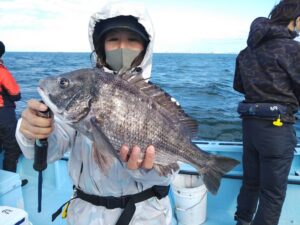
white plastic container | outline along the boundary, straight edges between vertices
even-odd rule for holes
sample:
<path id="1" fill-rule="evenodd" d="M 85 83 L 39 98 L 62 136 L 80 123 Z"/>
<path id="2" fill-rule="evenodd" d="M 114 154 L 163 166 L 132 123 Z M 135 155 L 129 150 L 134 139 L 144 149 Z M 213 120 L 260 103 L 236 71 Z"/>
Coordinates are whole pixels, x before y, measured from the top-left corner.
<path id="1" fill-rule="evenodd" d="M 15 224 L 22 225 L 33 225 L 29 222 L 28 218 L 28 215 L 24 210 L 16 208 L 5 206 L 0 206 L 0 225 L 17 225 Z"/>
<path id="2" fill-rule="evenodd" d="M 17 208 L 24 209 L 24 204 L 21 187 L 21 180 L 19 174 L 7 171 L 1 170 L 0 171 L 0 206 L 8 206 Z"/>
<path id="3" fill-rule="evenodd" d="M 206 218 L 207 198 L 207 190 L 200 176 L 182 174 L 178 174 L 172 184 L 172 190 L 173 198 L 175 206 L 175 211 L 177 219 L 177 225 L 199 225 L 205 222 Z"/>

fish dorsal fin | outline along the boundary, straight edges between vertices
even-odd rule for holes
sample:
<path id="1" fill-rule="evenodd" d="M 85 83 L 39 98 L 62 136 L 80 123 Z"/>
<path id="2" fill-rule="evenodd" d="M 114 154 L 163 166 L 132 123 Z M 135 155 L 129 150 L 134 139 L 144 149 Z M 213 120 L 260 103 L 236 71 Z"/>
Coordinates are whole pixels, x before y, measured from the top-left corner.
<path id="1" fill-rule="evenodd" d="M 177 101 L 169 94 L 157 85 L 151 82 L 147 79 L 143 78 L 141 74 L 125 73 L 119 75 L 119 77 L 133 85 L 137 88 L 143 93 L 149 97 L 167 111 L 174 123 L 179 123 L 180 127 L 192 138 L 197 134 L 198 129 L 198 125 L 197 121 L 187 115 Z"/>

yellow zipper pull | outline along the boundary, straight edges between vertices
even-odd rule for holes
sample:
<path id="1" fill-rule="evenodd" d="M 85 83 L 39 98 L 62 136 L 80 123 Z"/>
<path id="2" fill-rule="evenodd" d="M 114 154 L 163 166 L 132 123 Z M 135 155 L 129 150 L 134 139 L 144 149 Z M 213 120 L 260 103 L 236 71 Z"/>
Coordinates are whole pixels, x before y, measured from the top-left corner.
<path id="1" fill-rule="evenodd" d="M 64 220 L 67 216 L 67 212 L 69 205 L 69 201 L 64 208 L 62 212 L 62 217 Z"/>
<path id="2" fill-rule="evenodd" d="M 280 118 L 280 113 L 277 119 L 278 120 L 273 121 L 273 125 L 276 126 L 280 127 L 283 126 L 283 123 Z"/>

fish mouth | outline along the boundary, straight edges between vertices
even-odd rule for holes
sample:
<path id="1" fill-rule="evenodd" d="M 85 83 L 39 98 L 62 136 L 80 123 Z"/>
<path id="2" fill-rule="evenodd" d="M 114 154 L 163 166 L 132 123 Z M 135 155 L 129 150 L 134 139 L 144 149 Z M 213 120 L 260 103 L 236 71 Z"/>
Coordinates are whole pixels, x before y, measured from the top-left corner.
<path id="1" fill-rule="evenodd" d="M 69 120 L 68 120 L 62 115 L 64 114 L 63 110 L 59 109 L 55 104 L 53 104 L 49 97 L 49 93 L 44 89 L 42 87 L 38 87 L 37 90 L 42 99 L 45 105 L 46 104 L 48 106 L 55 116 L 57 116 L 60 120 L 65 122 L 67 124 L 71 124 L 75 121 Z"/>
<path id="2" fill-rule="evenodd" d="M 53 104 L 49 98 L 49 93 L 41 87 L 38 87 L 37 90 L 42 99 L 44 103 L 45 104 L 49 107 L 54 114 L 62 114 L 62 110 L 59 110 L 56 105 Z"/>

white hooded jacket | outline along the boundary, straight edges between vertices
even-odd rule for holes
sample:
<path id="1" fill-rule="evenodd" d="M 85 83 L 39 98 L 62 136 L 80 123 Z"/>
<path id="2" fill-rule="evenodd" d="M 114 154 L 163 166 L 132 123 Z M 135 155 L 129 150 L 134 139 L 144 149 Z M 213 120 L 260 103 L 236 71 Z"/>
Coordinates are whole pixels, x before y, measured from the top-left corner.
<path id="1" fill-rule="evenodd" d="M 78 187 L 87 194 L 102 196 L 113 196 L 118 197 L 138 193 L 155 185 L 169 185 L 174 176 L 167 177 L 159 176 L 154 169 L 147 171 L 143 169 L 133 170 L 127 169 L 125 164 L 116 159 L 111 169 L 107 175 L 103 174 L 93 156 L 93 152 L 92 141 L 82 134 L 78 133 L 72 128 L 66 125 L 55 116 L 54 130 L 48 138 L 48 162 L 52 162 L 63 157 L 64 153 L 70 151 L 69 166 L 69 173 L 75 186 Z M 143 70 L 143 76 L 148 79 L 151 74 L 152 56 L 154 33 L 150 19 L 144 8 L 140 6 L 133 6 L 129 4 L 115 3 L 102 6 L 100 11 L 92 15 L 89 25 L 89 39 L 93 51 L 94 49 L 92 37 L 95 25 L 98 21 L 122 15 L 130 15 L 136 17 L 140 23 L 144 26 L 149 35 L 150 42 L 149 42 L 145 56 L 140 66 Z M 107 209 L 101 206 L 95 206 L 80 199 L 72 200 L 68 209 L 67 224 L 78 225 L 115 225 L 123 210 L 119 208 L 111 209 Z M 136 204 L 136 210 L 132 219 L 129 225 L 170 225 L 172 218 L 172 212 L 168 196 L 159 201 L 155 196 L 145 201 Z M 34 142 L 24 137 L 20 131 L 21 118 L 17 125 L 16 136 L 17 140 L 26 158 L 32 159 L 34 155 Z M 81 164 L 83 167 L 81 172 Z"/>

